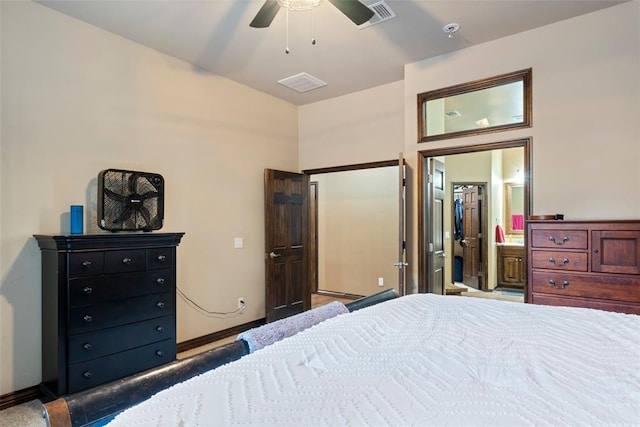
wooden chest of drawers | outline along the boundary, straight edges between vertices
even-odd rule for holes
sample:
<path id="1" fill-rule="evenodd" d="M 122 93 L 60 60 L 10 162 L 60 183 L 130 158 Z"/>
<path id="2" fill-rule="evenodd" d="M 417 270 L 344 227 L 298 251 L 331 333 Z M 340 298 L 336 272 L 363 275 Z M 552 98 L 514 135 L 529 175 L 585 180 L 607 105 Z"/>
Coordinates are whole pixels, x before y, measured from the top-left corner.
<path id="1" fill-rule="evenodd" d="M 176 301 L 176 248 L 184 233 L 125 233 L 111 234 L 55 236 L 36 235 L 42 256 L 42 390 L 52 397 L 73 393 L 157 366 L 174 360 L 176 355 L 175 307 Z"/>
<path id="2" fill-rule="evenodd" d="M 640 314 L 640 221 L 528 221 L 528 302 L 538 304 L 577 306 Z"/>

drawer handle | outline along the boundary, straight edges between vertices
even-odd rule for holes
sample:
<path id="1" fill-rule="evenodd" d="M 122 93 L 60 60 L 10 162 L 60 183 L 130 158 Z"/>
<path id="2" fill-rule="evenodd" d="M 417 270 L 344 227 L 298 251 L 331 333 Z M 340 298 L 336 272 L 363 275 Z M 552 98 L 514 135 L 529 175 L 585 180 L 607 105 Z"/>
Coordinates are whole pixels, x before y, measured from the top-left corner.
<path id="1" fill-rule="evenodd" d="M 164 327 L 162 326 L 157 326 L 156 329 L 158 332 L 162 332 L 164 331 Z"/>
<path id="2" fill-rule="evenodd" d="M 87 295 L 92 293 L 92 288 L 90 287 L 85 287 L 83 290 L 84 293 L 87 294 Z"/>
<path id="3" fill-rule="evenodd" d="M 84 344 L 83 345 L 83 349 L 88 350 L 92 350 L 92 345 L 90 343 L 86 343 Z"/>
<path id="4" fill-rule="evenodd" d="M 161 350 L 157 350 L 155 354 L 159 357 L 163 357 L 164 356 L 164 352 Z"/>
<path id="5" fill-rule="evenodd" d="M 570 262 L 568 258 L 564 258 L 562 261 L 562 263 L 557 263 L 555 259 L 556 258 L 550 257 L 548 261 L 553 264 L 560 267 Z"/>
<path id="6" fill-rule="evenodd" d="M 556 280 L 551 279 L 548 282 L 553 288 L 558 289 L 563 289 L 569 285 L 569 281 L 565 280 L 564 279 L 561 285 L 557 285 L 555 281 Z"/>
<path id="7" fill-rule="evenodd" d="M 131 258 L 125 257 L 124 259 L 123 257 L 122 263 L 126 265 L 130 265 L 133 261 Z"/>
<path id="8" fill-rule="evenodd" d="M 565 236 L 562 238 L 562 242 L 557 242 L 554 236 L 550 236 L 549 239 L 549 240 L 557 245 L 564 245 L 568 240 L 569 242 L 569 237 Z"/>
<path id="9" fill-rule="evenodd" d="M 167 258 L 166 255 L 162 254 L 157 257 L 157 260 L 160 262 L 165 262 Z"/>
<path id="10" fill-rule="evenodd" d="M 82 262 L 82 267 L 83 269 L 87 269 L 92 265 L 91 261 L 86 260 Z"/>
<path id="11" fill-rule="evenodd" d="M 165 278 L 161 277 L 159 277 L 160 278 L 157 278 L 156 282 L 158 283 L 156 284 L 163 285 L 165 282 Z"/>
<path id="12" fill-rule="evenodd" d="M 90 379 L 91 378 L 93 374 L 89 371 L 84 371 L 86 372 L 83 372 L 82 376 L 87 379 Z"/>
<path id="13" fill-rule="evenodd" d="M 85 315 L 83 318 L 84 321 L 88 323 L 92 322 L 92 316 L 88 315 Z"/>
<path id="14" fill-rule="evenodd" d="M 165 307 L 165 303 L 161 301 L 158 301 L 156 304 L 157 307 L 161 309 L 163 309 Z"/>

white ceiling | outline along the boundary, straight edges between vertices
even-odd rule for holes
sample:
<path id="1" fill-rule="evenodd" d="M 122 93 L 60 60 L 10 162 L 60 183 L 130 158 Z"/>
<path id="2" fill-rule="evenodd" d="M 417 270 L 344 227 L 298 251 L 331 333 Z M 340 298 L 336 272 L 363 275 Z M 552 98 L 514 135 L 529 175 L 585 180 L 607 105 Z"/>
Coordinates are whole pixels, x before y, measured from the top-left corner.
<path id="1" fill-rule="evenodd" d="M 270 27 L 263 29 L 250 28 L 249 24 L 262 5 L 262 0 L 36 0 L 41 4 L 159 51 L 186 61 L 202 72 L 212 72 L 298 105 L 311 103 L 403 79 L 404 65 L 413 62 L 503 37 L 622 3 L 614 0 L 485 0 L 458 1 L 386 0 L 387 5 L 398 17 L 360 30 L 327 0 L 314 11 L 313 24 L 317 45 L 311 45 L 312 21 L 309 12 L 291 12 L 289 16 L 289 54 L 285 54 L 286 40 L 286 12 L 280 10 Z M 304 71 L 328 83 L 327 86 L 301 94 L 281 86 L 277 81 Z M 453 22 L 460 23 L 461 29 L 450 39 L 442 30 L 443 26 Z M 367 6 L 380 0 L 362 0 Z"/>

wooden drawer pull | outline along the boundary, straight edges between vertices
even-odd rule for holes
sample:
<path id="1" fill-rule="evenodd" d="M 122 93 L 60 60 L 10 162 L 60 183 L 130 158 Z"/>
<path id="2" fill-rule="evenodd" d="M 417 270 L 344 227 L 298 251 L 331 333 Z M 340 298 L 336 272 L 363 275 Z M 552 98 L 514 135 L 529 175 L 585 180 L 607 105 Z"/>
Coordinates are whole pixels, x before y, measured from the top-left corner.
<path id="1" fill-rule="evenodd" d="M 85 315 L 83 318 L 84 321 L 88 323 L 92 322 L 92 316 L 88 315 Z"/>
<path id="2" fill-rule="evenodd" d="M 557 285 L 555 281 L 556 280 L 550 279 L 548 282 L 550 285 L 556 289 L 563 289 L 569 285 L 569 282 L 566 280 L 563 281 L 561 285 Z"/>
<path id="3" fill-rule="evenodd" d="M 89 371 L 85 371 L 82 375 L 84 378 L 89 379 L 92 377 L 92 373 Z"/>
<path id="4" fill-rule="evenodd" d="M 161 332 L 165 331 L 164 330 L 164 327 L 162 326 L 157 326 L 156 329 L 156 331 Z"/>
<path id="5" fill-rule="evenodd" d="M 83 288 L 83 292 L 87 295 L 92 293 L 92 288 L 87 286 L 88 287 Z"/>
<path id="6" fill-rule="evenodd" d="M 158 301 L 156 304 L 157 307 L 161 309 L 163 309 L 165 307 L 165 303 L 161 301 Z"/>
<path id="7" fill-rule="evenodd" d="M 157 260 L 160 262 L 165 262 L 167 258 L 166 255 L 162 254 L 157 257 Z"/>
<path id="8" fill-rule="evenodd" d="M 82 262 L 82 267 L 83 269 L 87 269 L 92 265 L 91 261 L 86 260 Z"/>
<path id="9" fill-rule="evenodd" d="M 156 281 L 158 285 L 163 285 L 165 282 L 165 278 L 161 277 L 158 277 Z"/>
<path id="10" fill-rule="evenodd" d="M 548 259 L 549 263 L 551 263 L 557 266 L 563 266 L 568 263 L 570 262 L 568 258 L 564 258 L 562 262 L 563 263 L 557 263 L 555 259 L 556 258 L 551 257 Z"/>
<path id="11" fill-rule="evenodd" d="M 164 356 L 164 352 L 162 350 L 158 350 L 157 349 L 156 354 L 158 357 L 162 357 Z"/>
<path id="12" fill-rule="evenodd" d="M 88 350 L 86 351 L 92 350 L 92 345 L 90 343 L 87 343 L 83 344 L 83 349 Z"/>
<path id="13" fill-rule="evenodd" d="M 126 265 L 130 265 L 133 261 L 131 258 L 125 257 L 124 259 L 123 257 L 122 263 Z"/>
<path id="14" fill-rule="evenodd" d="M 549 236 L 549 240 L 557 245 L 564 245 L 568 240 L 569 242 L 569 237 L 565 236 L 562 238 L 562 242 L 557 242 L 554 236 Z"/>

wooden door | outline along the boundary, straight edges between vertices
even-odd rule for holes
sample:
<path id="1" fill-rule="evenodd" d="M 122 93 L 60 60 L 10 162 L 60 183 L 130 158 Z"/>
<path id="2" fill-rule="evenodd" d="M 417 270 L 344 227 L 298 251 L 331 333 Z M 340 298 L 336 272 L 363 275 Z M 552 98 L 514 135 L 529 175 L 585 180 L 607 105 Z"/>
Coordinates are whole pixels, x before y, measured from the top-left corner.
<path id="1" fill-rule="evenodd" d="M 463 283 L 468 286 L 478 289 L 482 289 L 482 283 L 479 279 L 481 272 L 481 225 L 481 192 L 479 187 L 475 186 L 471 186 L 463 189 L 463 238 L 461 242 L 463 247 Z"/>
<path id="2" fill-rule="evenodd" d="M 265 285 L 266 290 L 265 305 L 267 323 L 310 309 L 311 305 L 311 298 L 308 277 L 308 223 L 309 205 L 308 201 L 309 183 L 309 176 L 304 174 L 265 169 Z"/>
<path id="3" fill-rule="evenodd" d="M 429 159 L 429 172 L 427 175 L 426 195 L 427 203 L 425 227 L 426 236 L 427 271 L 428 276 L 427 291 L 438 294 L 445 294 L 445 258 L 444 235 L 444 194 L 445 176 L 444 163 L 434 159 Z"/>

